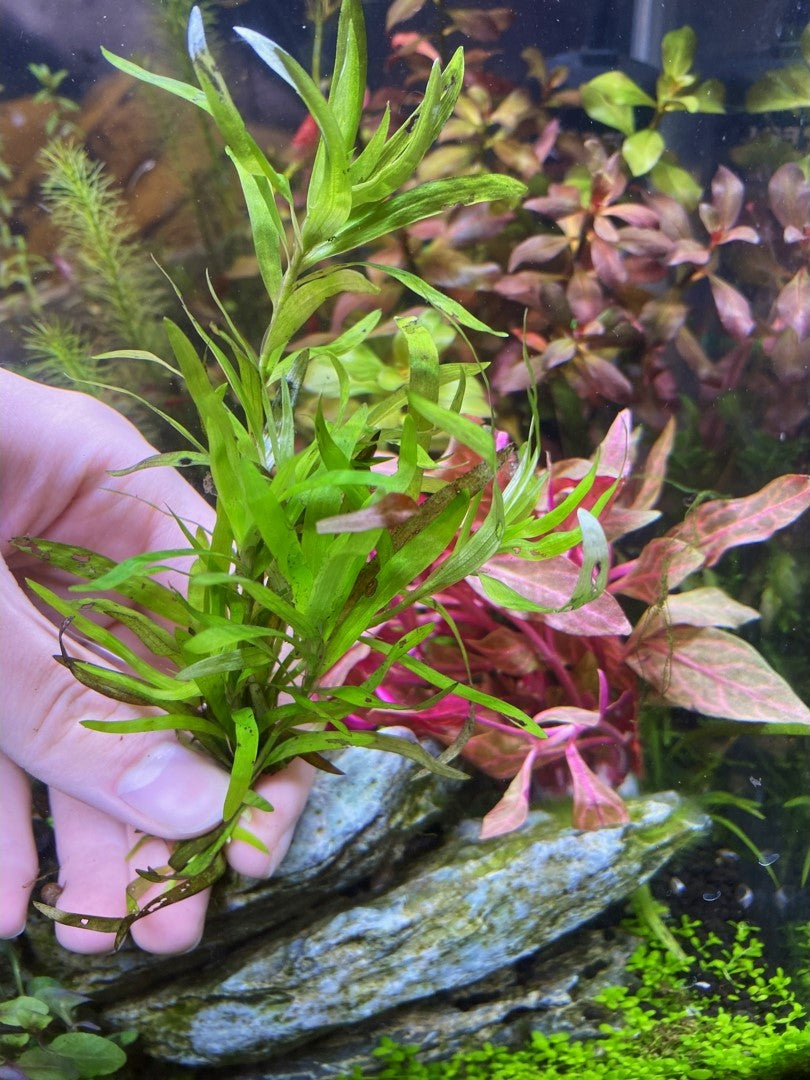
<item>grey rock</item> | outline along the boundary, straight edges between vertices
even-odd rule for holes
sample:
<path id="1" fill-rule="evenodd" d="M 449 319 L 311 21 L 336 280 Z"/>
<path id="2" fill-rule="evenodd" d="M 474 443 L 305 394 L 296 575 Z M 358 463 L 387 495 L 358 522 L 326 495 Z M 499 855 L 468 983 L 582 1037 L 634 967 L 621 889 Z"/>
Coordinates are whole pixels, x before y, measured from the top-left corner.
<path id="1" fill-rule="evenodd" d="M 351 904 L 302 925 L 293 933 L 273 932 L 217 959 L 204 970 L 175 980 L 167 987 L 107 1009 L 107 1019 L 116 1025 L 137 1027 L 147 1051 L 156 1058 L 192 1065 L 249 1063 L 284 1054 L 333 1032 L 369 1021 L 383 1012 L 466 987 L 552 944 L 632 892 L 706 825 L 704 819 L 689 812 L 672 793 L 632 800 L 629 824 L 584 833 L 559 824 L 549 814 L 535 813 L 520 832 L 485 842 L 474 841 L 464 829 L 415 867 L 408 879 L 384 895 Z"/>
<path id="2" fill-rule="evenodd" d="M 585 928 L 561 939 L 558 943 L 467 987 L 386 1012 L 369 1022 L 338 1030 L 266 1065 L 227 1070 L 228 1080 L 330 1080 L 350 1073 L 355 1066 L 368 1070 L 375 1064 L 369 1052 L 384 1039 L 418 1047 L 420 1062 L 444 1060 L 461 1050 L 479 1048 L 483 1042 L 512 1047 L 526 1045 L 534 1030 L 550 1034 L 561 1031 L 574 1032 L 579 1039 L 598 1037 L 593 999 L 603 988 L 622 984 L 627 960 L 638 944 L 638 939 L 619 929 L 604 930 Z"/>
<path id="3" fill-rule="evenodd" d="M 45 919 L 33 920 L 27 933 L 29 946 L 39 966 L 80 992 L 110 1000 L 148 990 L 155 983 L 216 961 L 220 953 L 306 912 L 378 874 L 382 876 L 414 837 L 424 832 L 446 809 L 453 790 L 458 784 L 426 774 L 412 761 L 395 753 L 349 747 L 334 757 L 334 764 L 344 772 L 343 777 L 320 772 L 296 830 L 291 848 L 272 880 L 260 881 L 233 876 L 215 891 L 203 941 L 193 953 L 182 956 L 152 956 L 130 945 L 117 954 L 86 956 L 66 952 L 54 943 L 52 925 Z M 414 736 L 404 728 L 389 730 L 412 740 Z"/>

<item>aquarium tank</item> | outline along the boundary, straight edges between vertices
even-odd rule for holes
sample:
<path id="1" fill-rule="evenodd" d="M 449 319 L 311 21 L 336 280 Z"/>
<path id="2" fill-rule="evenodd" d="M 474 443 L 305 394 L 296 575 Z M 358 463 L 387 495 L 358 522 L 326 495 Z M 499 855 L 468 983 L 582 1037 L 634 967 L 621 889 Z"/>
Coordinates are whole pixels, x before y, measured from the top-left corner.
<path id="1" fill-rule="evenodd" d="M 801 1078 L 810 1060 L 810 6 L 807 0 L 514 0 L 130 0 L 0 0 L 0 357 L 4 619 L 1 849 L 11 870 L 0 892 L 0 1080 L 95 1077 L 528 1080 L 532 1078 Z M 140 745 L 196 763 L 220 792 L 213 816 L 195 818 L 191 791 L 183 836 L 106 803 L 99 764 Z M 114 858 L 96 815 L 116 819 Z M 93 511 L 78 531 L 71 516 L 86 498 Z M 42 684 L 60 687 L 41 716 Z M 183 780 L 167 770 L 162 794 Z"/>

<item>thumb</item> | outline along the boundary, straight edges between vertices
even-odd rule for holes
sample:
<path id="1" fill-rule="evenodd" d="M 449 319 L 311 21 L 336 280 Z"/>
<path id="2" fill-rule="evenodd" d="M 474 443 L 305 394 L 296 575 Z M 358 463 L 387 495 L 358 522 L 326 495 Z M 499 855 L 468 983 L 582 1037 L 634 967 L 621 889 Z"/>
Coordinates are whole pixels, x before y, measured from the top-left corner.
<path id="1" fill-rule="evenodd" d="M 4 613 L 0 629 L 0 652 L 5 670 L 0 708 L 0 750 L 29 774 L 145 832 L 173 840 L 201 834 L 220 822 L 228 781 L 227 774 L 210 761 L 182 745 L 172 733 L 112 733 L 91 731 L 81 725 L 81 720 L 128 720 L 149 711 L 114 702 L 80 685 L 68 671 L 52 659 L 56 638 L 56 628 L 28 601 L 5 564 L 0 559 L 0 605 Z M 71 649 L 78 657 L 92 661 L 98 659 L 78 645 Z"/>

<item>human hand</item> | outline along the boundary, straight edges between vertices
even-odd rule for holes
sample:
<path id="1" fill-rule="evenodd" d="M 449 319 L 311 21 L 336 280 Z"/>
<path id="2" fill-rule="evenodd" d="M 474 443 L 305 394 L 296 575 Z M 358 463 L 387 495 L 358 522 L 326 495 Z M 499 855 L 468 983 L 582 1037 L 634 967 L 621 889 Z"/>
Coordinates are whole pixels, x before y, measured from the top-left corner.
<path id="1" fill-rule="evenodd" d="M 29 893 L 38 874 L 27 773 L 48 784 L 62 888 L 58 906 L 64 910 L 121 917 L 126 913 L 125 889 L 137 866 L 161 866 L 169 860 L 171 842 L 206 832 L 221 820 L 228 775 L 212 762 L 181 745 L 172 733 L 134 733 L 118 736 L 82 728 L 82 719 L 126 720 L 145 712 L 89 691 L 54 661 L 57 627 L 27 596 L 21 583 L 27 576 L 63 593 L 68 583 L 67 575 L 11 547 L 10 538 L 29 534 L 89 548 L 117 561 L 141 552 L 187 546 L 169 508 L 188 524 L 211 527 L 214 512 L 175 470 L 161 467 L 111 479 L 108 471 L 133 465 L 155 451 L 119 413 L 83 394 L 46 387 L 0 369 L 0 599 L 3 678 L 0 705 L 0 865 L 0 937 L 12 937 L 24 930 Z M 236 871 L 255 877 L 268 877 L 284 857 L 311 784 L 313 769 L 300 760 L 259 782 L 256 789 L 275 808 L 273 813 L 251 810 L 249 828 L 270 852 L 266 854 L 239 840 L 228 845 L 227 860 Z M 201 937 L 208 895 L 205 891 L 156 912 L 133 924 L 132 935 L 137 944 L 151 952 L 180 952 L 194 947 Z M 57 938 L 64 947 L 80 952 L 100 952 L 112 948 L 112 934 L 56 925 Z M 175 570 L 161 580 L 182 590 L 184 576 Z M 71 655 L 97 661 L 91 652 L 72 642 Z M 145 833 L 134 857 L 130 850 Z"/>

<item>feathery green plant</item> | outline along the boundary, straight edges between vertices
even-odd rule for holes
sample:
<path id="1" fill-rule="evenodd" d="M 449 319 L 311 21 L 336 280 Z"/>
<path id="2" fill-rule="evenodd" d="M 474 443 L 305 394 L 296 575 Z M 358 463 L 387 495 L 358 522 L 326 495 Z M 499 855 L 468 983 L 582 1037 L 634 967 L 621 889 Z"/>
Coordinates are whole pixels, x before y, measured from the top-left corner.
<path id="1" fill-rule="evenodd" d="M 247 28 L 236 31 L 304 100 L 321 132 L 303 211 L 284 175 L 267 159 L 245 127 L 205 40 L 201 15 L 195 8 L 189 23 L 189 50 L 199 87 L 149 72 L 126 60 L 106 54 L 117 67 L 210 113 L 223 136 L 243 189 L 270 317 L 258 351 L 245 340 L 212 290 L 223 324 L 206 330 L 186 311 L 196 339 L 220 369 L 213 381 L 193 339 L 176 322 L 164 321 L 173 364 L 144 349 L 104 354 L 103 359 L 138 358 L 168 370 L 185 384 L 201 418 L 201 440 L 167 416 L 192 449 L 155 455 L 125 471 L 165 465 L 207 467 L 216 493 L 216 521 L 211 533 L 179 520 L 187 547 L 135 556 L 117 565 L 97 554 L 40 539 L 18 538 L 17 545 L 84 579 L 69 600 L 33 583 L 35 593 L 65 618 L 58 658 L 84 685 L 118 700 L 162 711 L 123 723 L 85 722 L 91 729 L 120 733 L 171 729 L 211 755 L 231 773 L 221 824 L 205 836 L 177 846 L 166 868 L 143 870 L 130 888 L 131 910 L 123 920 L 77 915 L 37 905 L 56 921 L 116 933 L 119 943 L 135 919 L 210 885 L 224 870 L 223 846 L 232 835 L 260 845 L 239 821 L 245 807 L 272 808 L 251 789 L 258 776 L 301 757 L 330 770 L 323 753 L 352 744 L 396 751 L 445 776 L 462 776 L 448 763 L 455 748 L 435 760 L 417 744 L 375 731 L 350 729 L 344 721 L 383 704 L 376 691 L 392 666 L 401 665 L 435 688 L 424 708 L 451 693 L 488 708 L 543 738 L 543 731 L 522 710 L 451 679 L 408 654 L 433 631 L 426 625 L 407 631 L 394 643 L 375 637 L 374 628 L 479 569 L 495 554 L 509 550 L 540 560 L 582 543 L 583 568 L 569 606 L 585 603 L 605 585 L 608 548 L 596 517 L 579 509 L 578 526 L 561 531 L 594 483 L 595 465 L 559 506 L 544 514 L 536 510 L 543 482 L 537 475 L 538 448 L 534 439 L 519 449 L 497 448 L 493 431 L 460 415 L 466 383 L 480 372 L 477 364 L 440 364 L 433 336 L 416 316 L 398 319 L 411 358 L 408 383 L 379 403 L 347 409 L 351 386 L 341 358 L 373 332 L 381 312 L 368 313 L 329 343 L 302 350 L 290 344 L 313 312 L 341 292 L 376 293 L 362 262 L 336 261 L 379 237 L 460 203 L 515 199 L 524 185 L 505 176 L 485 175 L 427 182 L 402 190 L 453 110 L 463 79 L 463 52 L 432 70 L 422 101 L 408 121 L 391 134 L 388 112 L 363 150 L 355 149 L 365 86 L 366 45 L 360 0 L 342 0 L 331 88 L 327 98 L 294 59 L 273 42 Z M 296 440 L 295 398 L 312 358 L 331 363 L 342 390 L 334 419 L 316 412 L 312 441 L 300 448 Z M 378 266 L 462 328 L 485 332 L 485 325 L 411 272 Z M 449 480 L 436 473 L 430 450 L 435 435 L 465 445 L 478 463 Z M 378 656 L 379 664 L 360 686 L 343 686 L 334 666 L 358 643 Z M 70 626 L 116 656 L 122 666 L 106 667 L 71 657 L 65 635 Z M 173 559 L 193 556 L 186 599 L 152 578 Z M 116 622 L 137 636 L 157 663 L 128 647 L 116 634 Z M 152 881 L 167 884 L 158 897 L 140 906 L 139 898 Z M 512 475 L 501 488 L 495 477 L 508 460 Z M 439 391 L 449 387 L 452 405 L 439 404 Z M 613 492 L 609 488 L 594 505 L 597 515 Z M 98 594 L 109 591 L 139 608 Z M 106 628 L 87 616 L 104 613 Z"/>
<path id="2" fill-rule="evenodd" d="M 46 170 L 42 185 L 43 198 L 51 211 L 53 221 L 62 234 L 65 252 L 72 265 L 103 338 L 116 344 L 136 339 L 146 348 L 158 348 L 163 342 L 159 319 L 164 293 L 159 274 L 135 239 L 135 230 L 101 165 L 92 162 L 83 148 L 68 140 L 56 140 L 47 146 L 40 155 Z"/>

